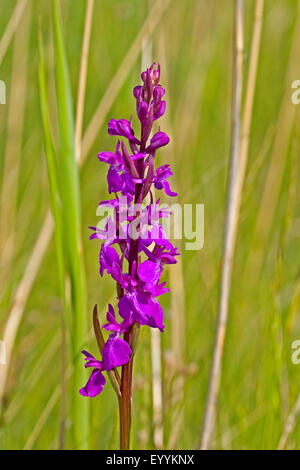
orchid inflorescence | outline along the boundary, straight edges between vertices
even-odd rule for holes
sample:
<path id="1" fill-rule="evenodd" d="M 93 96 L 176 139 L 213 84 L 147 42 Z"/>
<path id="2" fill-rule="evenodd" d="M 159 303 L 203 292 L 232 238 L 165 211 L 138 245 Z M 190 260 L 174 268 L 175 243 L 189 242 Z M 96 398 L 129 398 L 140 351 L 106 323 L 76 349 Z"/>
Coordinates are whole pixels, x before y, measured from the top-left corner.
<path id="1" fill-rule="evenodd" d="M 157 297 L 169 291 L 160 280 L 164 265 L 176 263 L 177 250 L 168 239 L 161 223 L 162 217 L 170 217 L 168 210 L 161 210 L 159 206 L 159 198 L 155 203 L 153 187 L 158 190 L 164 190 L 169 197 L 178 195 L 170 190 L 168 179 L 173 174 L 168 163 L 155 169 L 154 164 L 157 150 L 169 143 L 169 136 L 159 129 L 151 138 L 153 123 L 165 113 L 166 103 L 162 98 L 166 92 L 159 83 L 160 77 L 160 67 L 154 64 L 141 74 L 142 85 L 134 87 L 133 93 L 136 100 L 137 115 L 141 124 L 141 138 L 137 138 L 132 128 L 132 123 L 124 119 L 117 120 L 111 119 L 108 125 L 108 135 L 124 138 L 126 142 L 118 140 L 115 152 L 104 151 L 99 153 L 98 158 L 109 165 L 107 177 L 109 194 L 114 194 L 114 199 L 100 202 L 100 206 L 113 209 L 113 217 L 107 216 L 105 228 L 90 227 L 94 232 L 90 238 L 103 240 L 99 257 L 101 277 L 106 272 L 113 278 L 117 285 L 118 309 L 120 321 L 117 320 L 113 306 L 109 305 L 107 315 L 107 323 L 102 327 L 111 334 L 102 348 L 102 361 L 97 360 L 86 351 L 82 351 L 86 359 L 85 367 L 94 368 L 87 383 L 80 391 L 81 395 L 93 397 L 101 393 L 106 382 L 102 371 L 111 371 L 128 363 L 134 354 L 136 345 L 136 332 L 140 325 L 146 325 L 164 331 L 163 312 Z M 124 270 L 124 261 L 128 262 L 128 271 Z M 114 248 L 119 245 L 119 252 Z M 135 236 L 132 227 L 136 229 Z"/>

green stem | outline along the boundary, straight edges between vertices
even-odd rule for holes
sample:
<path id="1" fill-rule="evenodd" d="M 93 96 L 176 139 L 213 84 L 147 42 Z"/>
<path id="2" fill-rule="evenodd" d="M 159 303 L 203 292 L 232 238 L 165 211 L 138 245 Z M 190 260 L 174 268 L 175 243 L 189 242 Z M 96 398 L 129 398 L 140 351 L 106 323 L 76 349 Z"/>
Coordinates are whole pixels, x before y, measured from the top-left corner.
<path id="1" fill-rule="evenodd" d="M 132 352 L 129 362 L 122 366 L 121 382 L 120 389 L 119 404 L 120 426 L 120 450 L 129 450 L 130 446 L 131 417 L 132 386 L 132 382 L 133 362 L 136 349 L 138 342 L 140 327 L 137 323 L 134 323 L 130 331 L 124 334 L 124 340 L 127 341 L 131 348 Z"/>

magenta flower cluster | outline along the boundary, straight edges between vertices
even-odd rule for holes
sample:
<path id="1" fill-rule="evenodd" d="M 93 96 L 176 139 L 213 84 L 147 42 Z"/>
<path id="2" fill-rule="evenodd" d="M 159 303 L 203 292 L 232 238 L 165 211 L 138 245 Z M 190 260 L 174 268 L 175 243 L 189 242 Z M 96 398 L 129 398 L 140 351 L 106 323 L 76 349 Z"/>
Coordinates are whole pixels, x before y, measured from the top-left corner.
<path id="1" fill-rule="evenodd" d="M 109 165 L 107 176 L 108 190 L 115 198 L 100 203 L 101 206 L 113 208 L 113 217 L 107 217 L 105 229 L 92 227 L 93 233 L 90 238 L 103 240 L 99 255 L 100 275 L 109 274 L 117 284 L 119 321 L 112 305 L 108 306 L 107 323 L 102 327 L 110 333 L 102 352 L 102 361 L 98 361 L 86 351 L 82 351 L 85 356 L 86 367 L 92 367 L 93 371 L 85 387 L 80 390 L 81 395 L 93 397 L 101 393 L 106 381 L 102 371 L 108 371 L 128 363 L 132 351 L 130 341 L 130 331 L 135 323 L 164 330 L 163 313 L 158 297 L 169 291 L 160 280 L 164 265 L 176 263 L 177 250 L 168 239 L 161 223 L 161 217 L 168 217 L 170 213 L 159 208 L 159 199 L 154 201 L 153 186 L 158 190 L 164 190 L 168 196 L 177 196 L 171 191 L 168 179 L 173 174 L 168 163 L 155 169 L 155 158 L 157 150 L 169 143 L 169 136 L 159 129 L 152 135 L 154 122 L 165 113 L 166 103 L 163 99 L 165 91 L 159 83 L 160 77 L 160 66 L 153 65 L 141 74 L 142 85 L 135 87 L 133 93 L 136 100 L 137 115 L 141 125 L 141 134 L 139 140 L 135 135 L 131 122 L 124 119 L 111 119 L 108 125 L 108 134 L 124 139 L 117 141 L 115 152 L 104 151 L 98 154 L 99 160 Z M 136 229 L 139 236 L 132 236 L 132 224 Z M 129 269 L 123 268 L 126 261 Z"/>

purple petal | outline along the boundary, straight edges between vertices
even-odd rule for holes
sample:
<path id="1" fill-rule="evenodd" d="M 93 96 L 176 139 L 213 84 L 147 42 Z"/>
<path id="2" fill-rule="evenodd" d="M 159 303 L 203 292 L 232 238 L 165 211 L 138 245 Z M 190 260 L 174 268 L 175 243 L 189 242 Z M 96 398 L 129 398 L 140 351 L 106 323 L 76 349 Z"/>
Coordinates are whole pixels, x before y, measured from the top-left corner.
<path id="1" fill-rule="evenodd" d="M 160 284 L 155 286 L 149 290 L 149 291 L 153 297 L 157 297 L 164 294 L 165 293 L 170 292 L 170 290 L 169 288 L 165 288 L 166 282 Z"/>
<path id="2" fill-rule="evenodd" d="M 141 122 L 144 123 L 145 123 L 147 117 L 148 109 L 148 105 L 146 102 L 142 101 L 143 102 L 139 103 L 137 110 L 138 117 Z"/>
<path id="3" fill-rule="evenodd" d="M 136 99 L 141 97 L 142 91 L 142 86 L 136 86 L 133 90 L 134 97 L 136 98 Z"/>
<path id="4" fill-rule="evenodd" d="M 126 320 L 130 319 L 131 322 L 132 316 L 140 325 L 146 324 L 149 318 L 145 307 L 147 303 L 149 294 L 145 293 L 138 289 L 132 294 L 125 294 L 120 300 L 118 305 L 119 309 L 120 316 Z"/>
<path id="5" fill-rule="evenodd" d="M 157 284 L 160 278 L 162 270 L 161 266 L 157 263 L 153 262 L 149 260 L 146 260 L 138 266 L 138 275 L 139 279 L 149 285 L 149 287 L 152 287 Z"/>
<path id="6" fill-rule="evenodd" d="M 104 346 L 102 353 L 102 359 L 103 365 L 105 370 L 110 370 L 114 368 L 118 367 L 124 364 L 128 363 L 131 352 L 131 349 L 127 342 L 116 336 L 112 334 L 107 341 Z"/>
<path id="7" fill-rule="evenodd" d="M 155 188 L 159 190 L 162 190 L 163 188 L 163 183 L 159 181 L 156 181 L 154 184 Z"/>
<path id="8" fill-rule="evenodd" d="M 169 253 L 163 253 L 160 257 L 160 259 L 161 263 L 166 264 L 176 264 L 177 262 L 176 258 L 174 257 L 175 255 L 173 255 Z M 176 252 L 176 256 L 179 255 Z"/>
<path id="9" fill-rule="evenodd" d="M 154 120 L 156 120 L 160 118 L 160 117 L 164 115 L 166 108 L 166 103 L 165 101 L 161 101 L 158 109 L 154 114 L 154 117 L 153 115 Z"/>
<path id="10" fill-rule="evenodd" d="M 131 127 L 130 123 L 126 120 L 124 119 L 120 119 L 118 122 L 118 126 L 120 135 L 128 138 L 128 139 L 133 141 L 137 143 L 137 139 L 135 139 L 133 134 L 134 134 L 133 130 Z"/>
<path id="11" fill-rule="evenodd" d="M 84 354 L 86 363 L 85 362 L 85 367 L 93 367 L 99 369 L 103 368 L 102 367 L 101 362 L 95 359 L 88 351 L 84 350 L 83 349 L 82 354 Z"/>
<path id="12" fill-rule="evenodd" d="M 100 370 L 102 370 L 102 366 L 101 362 L 95 359 L 94 360 L 92 359 L 93 360 L 88 360 L 85 364 L 85 368 L 93 367 L 94 368 Z"/>
<path id="13" fill-rule="evenodd" d="M 157 328 L 161 330 L 162 331 L 164 331 L 163 318 L 163 311 L 159 303 L 156 299 L 152 299 L 152 302 L 151 315 L 147 324 L 149 326 L 153 328 Z"/>
<path id="14" fill-rule="evenodd" d="M 124 295 L 119 301 L 118 305 L 119 311 L 120 316 L 124 319 L 131 315 L 134 308 L 132 300 L 128 295 Z"/>
<path id="15" fill-rule="evenodd" d="M 122 333 L 126 331 L 133 323 L 133 315 L 130 313 L 122 322 L 120 326 L 121 326 L 121 329 Z"/>
<path id="16" fill-rule="evenodd" d="M 145 182 L 145 178 L 134 178 L 133 181 L 135 184 L 141 184 Z"/>
<path id="17" fill-rule="evenodd" d="M 107 233 L 105 231 L 101 230 L 97 230 L 97 232 L 91 235 L 90 235 L 89 239 L 91 240 L 93 239 L 97 239 L 106 240 L 107 238 Z"/>
<path id="18" fill-rule="evenodd" d="M 170 168 L 170 165 L 168 164 L 164 164 L 156 169 L 155 174 L 155 181 L 159 181 L 161 182 L 170 177 L 174 174 L 173 173 Z"/>
<path id="19" fill-rule="evenodd" d="M 118 172 L 115 168 L 110 167 L 108 171 L 107 177 L 108 187 L 109 193 L 115 193 L 121 190 L 122 188 L 122 181 L 121 177 Z"/>
<path id="20" fill-rule="evenodd" d="M 151 315 L 151 295 L 145 292 L 140 289 L 137 289 L 135 296 L 132 297 L 134 306 L 133 315 L 134 319 L 140 324 L 142 325 L 144 324 L 148 324 L 149 318 Z"/>
<path id="21" fill-rule="evenodd" d="M 142 325 L 145 324 L 149 326 L 155 328 L 159 328 L 162 332 L 164 328 L 163 321 L 163 312 L 160 305 L 157 300 L 158 299 L 152 298 L 150 294 L 143 291 L 139 289 L 136 293 L 136 299 L 135 301 L 136 309 L 133 313 L 135 320 Z"/>
<path id="22" fill-rule="evenodd" d="M 128 172 L 126 172 L 121 175 L 122 180 L 122 189 L 121 191 L 123 196 L 128 197 L 128 198 L 134 195 L 135 186 L 134 185 L 132 175 Z"/>
<path id="23" fill-rule="evenodd" d="M 156 86 L 158 87 L 155 87 L 153 94 L 153 99 L 156 101 L 158 101 L 164 96 L 165 92 L 164 88 L 160 86 Z"/>
<path id="24" fill-rule="evenodd" d="M 145 158 L 146 157 L 146 153 L 139 153 L 131 155 L 131 159 L 134 161 Z"/>
<path id="25" fill-rule="evenodd" d="M 176 193 L 172 191 L 171 191 L 168 181 L 163 181 L 163 186 L 166 194 L 169 196 L 173 197 L 177 196 L 177 193 Z"/>
<path id="26" fill-rule="evenodd" d="M 146 151 L 149 153 L 156 149 L 166 145 L 169 143 L 169 137 L 163 132 L 159 131 L 153 136 L 150 142 L 150 144 L 147 148 Z"/>
<path id="27" fill-rule="evenodd" d="M 138 144 L 140 143 L 139 140 L 134 137 L 134 133 L 128 120 L 122 119 L 118 120 L 112 119 L 109 121 L 108 128 L 108 133 L 109 135 L 113 135 L 122 136 L 127 138 L 131 141 Z"/>
<path id="28" fill-rule="evenodd" d="M 112 247 L 108 246 L 103 243 L 101 247 L 100 254 L 99 253 L 100 273 L 102 277 L 106 269 L 108 274 L 111 274 L 111 270 L 113 265 L 113 263 L 120 263 L 120 259 L 118 254 L 116 250 Z"/>
<path id="29" fill-rule="evenodd" d="M 105 378 L 103 374 L 100 370 L 95 369 L 92 373 L 88 381 L 85 386 L 79 390 L 79 393 L 84 396 L 93 397 L 97 396 L 101 393 L 106 382 Z"/>
<path id="30" fill-rule="evenodd" d="M 122 332 L 122 328 L 116 320 L 114 310 L 111 304 L 109 304 L 109 309 L 106 315 L 106 316 L 108 323 L 102 326 L 107 331 L 113 331 L 118 333 Z"/>
<path id="31" fill-rule="evenodd" d="M 159 222 L 152 227 L 151 232 L 151 240 L 160 246 L 164 246 L 165 248 L 169 250 L 173 249 L 173 245 L 171 243 L 168 239 L 165 231 Z"/>
<path id="32" fill-rule="evenodd" d="M 105 152 L 100 152 L 98 155 L 98 159 L 103 162 L 110 164 L 114 164 L 116 161 L 116 157 L 114 153 L 113 152 L 103 151 Z"/>
<path id="33" fill-rule="evenodd" d="M 99 206 L 108 207 L 117 207 L 119 205 L 119 201 L 116 197 L 115 199 L 109 200 L 104 200 L 99 203 Z"/>
<path id="34" fill-rule="evenodd" d="M 91 355 L 88 351 L 84 350 L 81 351 L 84 356 L 85 356 L 85 360 L 95 359 L 94 356 Z"/>

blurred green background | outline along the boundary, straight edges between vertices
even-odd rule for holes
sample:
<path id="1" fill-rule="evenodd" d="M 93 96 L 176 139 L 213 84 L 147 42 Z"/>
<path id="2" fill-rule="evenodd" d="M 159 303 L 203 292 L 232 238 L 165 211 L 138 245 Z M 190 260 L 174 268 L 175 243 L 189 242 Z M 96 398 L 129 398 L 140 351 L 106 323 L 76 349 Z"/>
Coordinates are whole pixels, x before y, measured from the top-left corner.
<path id="1" fill-rule="evenodd" d="M 260 54 L 250 137 L 249 157 L 239 224 L 216 426 L 212 446 L 217 449 L 276 449 L 284 432 L 289 414 L 294 410 L 294 421 L 284 447 L 292 449 L 300 448 L 300 426 L 295 407 L 300 389 L 300 366 L 291 362 L 292 342 L 300 338 L 300 306 L 299 109 L 291 100 L 291 82 L 300 78 L 300 6 L 297 0 L 265 0 Z M 169 448 L 194 449 L 199 447 L 216 328 L 230 139 L 232 63 L 233 0 L 170 0 L 150 37 L 153 59 L 162 65 L 161 82 L 167 92 L 167 112 L 161 123 L 162 129 L 170 133 L 173 144 L 159 153 L 159 163 L 171 162 L 174 171 L 173 184 L 178 190 L 178 203 L 205 203 L 205 244 L 201 251 L 182 251 L 181 262 L 164 275 L 172 291 L 162 300 L 166 318 L 166 329 L 161 338 L 162 424 L 157 422 L 152 390 L 151 330 L 143 327 L 135 362 L 134 375 L 132 448 L 137 449 Z M 55 102 L 52 3 L 46 0 L 11 1 L 0 1 L 0 79 L 6 83 L 6 105 L 0 105 L 0 153 L 1 209 L 0 340 L 9 319 L 17 324 L 17 334 L 12 353 L 3 397 L 0 430 L 0 444 L 2 449 L 55 449 L 58 445 L 60 413 L 61 309 L 55 249 L 52 237 L 35 275 L 30 279 L 31 271 L 24 273 L 49 208 L 49 189 L 38 90 L 38 29 L 42 31 L 46 60 L 49 103 L 54 136 L 57 141 L 57 123 Z M 98 276 L 99 243 L 89 241 L 89 225 L 97 224 L 96 209 L 100 200 L 107 199 L 106 170 L 96 157 L 99 150 L 113 150 L 115 142 L 106 132 L 109 118 L 129 118 L 136 110 L 131 88 L 140 82 L 142 41 L 135 41 L 151 10 L 163 4 L 140 0 L 94 0 L 83 124 L 83 136 L 103 96 L 107 102 L 95 123 L 95 135 L 80 171 L 83 246 L 88 292 L 88 325 L 92 327 L 91 309 L 97 302 L 103 322 L 106 307 L 114 293 L 114 286 L 107 276 Z M 86 0 L 61 0 L 60 4 L 74 106 L 76 102 L 86 7 Z M 118 424 L 117 401 L 109 384 L 99 398 L 90 399 L 91 409 L 89 442 L 91 449 L 113 449 L 118 447 Z M 244 17 L 245 36 L 244 83 L 246 88 L 255 1 L 245 0 Z M 75 392 L 71 374 L 68 379 L 68 393 L 65 448 L 73 448 L 70 398 Z M 30 284 L 28 299 L 15 300 L 19 282 Z M 15 17 L 16 9 L 23 7 L 12 37 L 6 34 Z M 23 313 L 17 319 L 10 317 L 12 309 L 19 301 Z M 135 40 L 133 55 L 118 69 Z M 97 355 L 96 341 L 90 336 L 89 350 Z"/>

